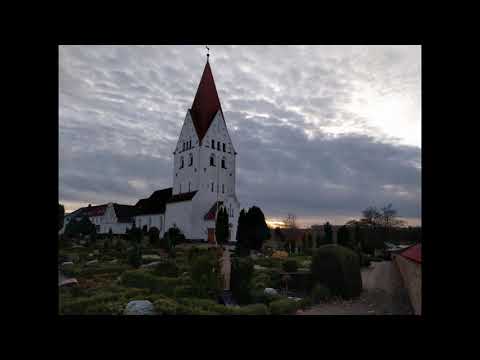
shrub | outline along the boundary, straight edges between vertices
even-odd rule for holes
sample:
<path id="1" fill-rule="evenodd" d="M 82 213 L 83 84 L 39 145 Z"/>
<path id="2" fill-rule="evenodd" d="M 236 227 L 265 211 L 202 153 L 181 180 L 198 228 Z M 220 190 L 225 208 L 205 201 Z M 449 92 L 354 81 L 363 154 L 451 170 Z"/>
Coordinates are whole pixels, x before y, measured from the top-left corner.
<path id="1" fill-rule="evenodd" d="M 262 289 L 262 290 L 268 287 L 271 287 L 271 283 L 270 276 L 265 272 L 260 272 L 258 273 L 254 273 L 254 275 L 252 281 L 252 288 L 257 289 Z"/>
<path id="2" fill-rule="evenodd" d="M 220 266 L 220 260 L 216 252 L 210 251 L 209 252 L 202 254 L 192 261 L 191 271 L 190 273 L 194 292 L 200 297 L 210 297 L 216 299 L 223 290 L 223 279 Z"/>
<path id="3" fill-rule="evenodd" d="M 279 299 L 281 300 L 277 300 L 270 303 L 270 311 L 272 315 L 286 315 L 295 313 L 301 306 L 302 305 L 298 302 L 294 300 L 290 299 Z"/>
<path id="4" fill-rule="evenodd" d="M 157 314 L 160 315 L 176 315 L 177 313 L 178 304 L 173 300 L 171 299 L 161 298 L 163 299 L 158 299 L 153 302 L 154 307 Z"/>
<path id="5" fill-rule="evenodd" d="M 104 293 L 101 294 L 84 298 L 74 298 L 69 301 L 62 299 L 65 301 L 60 301 L 60 313 L 67 314 L 80 314 L 89 313 L 89 307 L 93 307 L 93 310 L 98 311 L 102 305 L 102 304 L 118 300 L 122 296 L 117 293 Z"/>
<path id="6" fill-rule="evenodd" d="M 135 243 L 131 250 L 129 252 L 127 258 L 127 263 L 133 267 L 135 268 L 139 268 L 142 263 L 142 257 L 141 250 L 139 245 Z"/>
<path id="7" fill-rule="evenodd" d="M 331 296 L 330 290 L 325 286 L 321 284 L 318 283 L 313 287 L 311 296 L 312 298 L 313 303 L 317 304 L 321 302 L 321 301 L 325 301 L 329 299 Z"/>
<path id="8" fill-rule="evenodd" d="M 257 304 L 253 304 L 240 307 L 236 307 L 232 308 L 232 314 L 235 315 L 269 315 L 269 311 L 268 307 L 264 304 L 259 303 Z"/>
<path id="9" fill-rule="evenodd" d="M 312 304 L 312 299 L 310 297 L 306 297 L 299 301 L 299 306 L 301 309 L 305 309 L 311 306 Z"/>
<path id="10" fill-rule="evenodd" d="M 132 271 L 126 271 L 122 276 L 122 284 L 126 286 L 131 287 L 143 289 L 148 289 L 154 293 L 161 293 L 167 295 L 173 295 L 175 292 L 175 288 L 179 285 L 179 281 L 177 278 L 161 277 L 154 276 L 153 274 L 140 270 L 134 270 Z"/>
<path id="11" fill-rule="evenodd" d="M 177 277 L 179 272 L 177 267 L 175 261 L 174 261 L 170 259 L 165 259 L 160 262 L 160 263 L 156 265 L 153 271 L 156 275 L 172 277 Z"/>
<path id="12" fill-rule="evenodd" d="M 286 272 L 295 272 L 298 270 L 298 266 L 297 261 L 296 261 L 292 259 L 289 259 L 285 261 L 282 266 L 283 268 Z"/>
<path id="13" fill-rule="evenodd" d="M 158 244 L 159 244 L 160 236 L 159 238 L 160 234 L 159 229 L 156 227 L 151 227 L 148 232 L 149 240 L 151 245 Z"/>
<path id="14" fill-rule="evenodd" d="M 362 289 L 362 284 L 358 254 L 349 249 L 335 244 L 331 244 L 320 247 L 313 256 L 311 268 L 312 278 L 314 282 L 322 283 L 330 289 L 332 295 L 337 295 L 347 299 L 358 296 Z"/>
<path id="15" fill-rule="evenodd" d="M 260 303 L 268 305 L 272 302 L 276 300 L 278 300 L 282 298 L 282 296 L 278 294 L 277 295 L 273 295 L 265 294 L 264 289 L 253 289 L 251 292 L 251 298 L 253 303 Z"/>
<path id="16" fill-rule="evenodd" d="M 239 304 L 246 304 L 250 302 L 251 298 L 251 294 L 250 293 L 252 284 L 252 279 L 254 272 L 253 265 L 253 261 L 249 258 L 238 257 L 232 259 L 231 270 L 230 283 L 230 287 L 233 296 Z"/>

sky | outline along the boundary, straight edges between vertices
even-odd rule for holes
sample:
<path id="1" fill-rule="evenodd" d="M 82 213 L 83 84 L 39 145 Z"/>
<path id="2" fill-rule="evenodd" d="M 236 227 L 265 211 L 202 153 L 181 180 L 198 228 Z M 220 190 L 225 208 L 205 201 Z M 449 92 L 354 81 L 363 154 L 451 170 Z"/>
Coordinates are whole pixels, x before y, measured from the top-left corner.
<path id="1" fill-rule="evenodd" d="M 369 206 L 381 207 L 392 202 L 399 216 L 412 225 L 421 225 L 421 46 L 281 46 L 209 45 L 211 67 L 228 129 L 237 153 L 237 176 L 236 193 L 243 209 L 259 205 L 269 222 L 281 221 L 290 213 L 296 215 L 298 224 L 305 227 L 326 222 L 338 224 L 360 217 L 362 210 Z M 206 60 L 206 46 L 95 46 L 59 46 L 59 199 L 68 213 L 82 206 L 114 202 L 132 205 L 156 190 L 173 186 L 173 153 L 187 110 L 191 107 Z"/>

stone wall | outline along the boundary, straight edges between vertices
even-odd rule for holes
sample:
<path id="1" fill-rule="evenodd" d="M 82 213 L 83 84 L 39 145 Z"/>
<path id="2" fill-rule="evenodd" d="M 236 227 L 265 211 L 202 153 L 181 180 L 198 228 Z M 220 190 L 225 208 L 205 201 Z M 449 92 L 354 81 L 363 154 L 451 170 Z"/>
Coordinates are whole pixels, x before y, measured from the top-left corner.
<path id="1" fill-rule="evenodd" d="M 422 285 L 422 275 L 421 264 L 415 262 L 405 258 L 399 255 L 394 255 L 394 260 L 399 271 L 403 279 L 404 284 L 408 291 L 411 303 L 413 308 L 416 315 L 421 315 L 421 307 L 422 295 L 421 291 Z"/>

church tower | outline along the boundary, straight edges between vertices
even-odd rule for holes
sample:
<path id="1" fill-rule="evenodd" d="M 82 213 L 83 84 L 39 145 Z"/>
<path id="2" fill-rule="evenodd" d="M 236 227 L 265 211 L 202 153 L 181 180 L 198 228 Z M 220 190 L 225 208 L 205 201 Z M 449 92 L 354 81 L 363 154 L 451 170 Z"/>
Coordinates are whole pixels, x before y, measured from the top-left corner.
<path id="1" fill-rule="evenodd" d="M 235 185 L 236 181 L 236 152 L 230 137 L 225 120 L 208 58 L 191 107 L 186 114 L 176 147 L 174 151 L 172 198 L 167 206 L 167 228 L 174 224 L 182 230 L 187 238 L 213 241 L 217 207 L 225 207 L 229 215 L 230 231 L 230 240 L 235 241 L 236 229 L 239 210 L 240 205 L 236 197 Z"/>

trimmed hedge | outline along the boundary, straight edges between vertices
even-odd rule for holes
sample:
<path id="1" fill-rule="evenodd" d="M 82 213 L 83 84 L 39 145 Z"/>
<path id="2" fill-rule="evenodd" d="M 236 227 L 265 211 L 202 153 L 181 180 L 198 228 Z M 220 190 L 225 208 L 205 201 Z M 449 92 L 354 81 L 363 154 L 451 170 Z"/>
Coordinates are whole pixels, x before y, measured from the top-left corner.
<path id="1" fill-rule="evenodd" d="M 271 315 L 286 315 L 293 314 L 299 309 L 303 306 L 300 302 L 290 299 L 279 299 L 281 300 L 276 300 L 270 303 L 269 309 L 270 308 Z"/>
<path id="2" fill-rule="evenodd" d="M 318 283 L 313 287 L 312 291 L 312 295 L 311 295 L 313 303 L 318 304 L 319 302 L 328 300 L 331 296 L 330 290 L 325 286 L 321 284 Z"/>
<path id="3" fill-rule="evenodd" d="M 311 267 L 312 279 L 314 283 L 322 283 L 330 289 L 332 295 L 337 295 L 346 299 L 352 298 L 360 295 L 362 288 L 362 282 L 360 268 L 359 258 L 357 254 L 348 248 L 334 244 L 328 244 L 320 247 L 314 254 Z"/>
<path id="4" fill-rule="evenodd" d="M 233 310 L 233 315 L 269 315 L 269 311 L 268 307 L 264 304 L 250 304 L 252 305 L 248 305 L 240 307 L 234 307 Z"/>
<path id="5" fill-rule="evenodd" d="M 122 284 L 128 287 L 133 287 L 143 289 L 148 289 L 154 293 L 161 293 L 167 295 L 174 295 L 176 287 L 183 284 L 181 283 L 181 279 L 177 278 L 161 277 L 156 276 L 148 272 L 141 270 L 134 270 L 132 271 L 126 271 L 122 276 Z"/>
<path id="6" fill-rule="evenodd" d="M 298 269 L 298 265 L 296 260 L 292 259 L 288 259 L 283 262 L 282 267 L 286 272 L 296 272 Z"/>
<path id="7" fill-rule="evenodd" d="M 252 280 L 254 272 L 253 266 L 253 262 L 250 258 L 234 257 L 231 264 L 230 288 L 235 299 L 239 304 L 247 304 L 251 302 L 251 296 Z"/>

